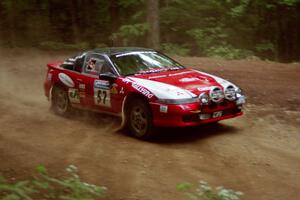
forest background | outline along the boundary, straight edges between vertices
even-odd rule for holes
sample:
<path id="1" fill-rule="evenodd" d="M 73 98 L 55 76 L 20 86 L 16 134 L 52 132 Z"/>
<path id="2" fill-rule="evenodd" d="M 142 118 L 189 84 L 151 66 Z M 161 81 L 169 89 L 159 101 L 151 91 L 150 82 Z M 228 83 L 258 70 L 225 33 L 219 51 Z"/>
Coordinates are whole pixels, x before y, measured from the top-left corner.
<path id="1" fill-rule="evenodd" d="M 255 57 L 282 62 L 295 62 L 300 60 L 300 0 L 172 0 L 68 0 L 64 1 L 58 0 L 0 0 L 0 47 L 34 47 L 55 50 L 78 50 L 114 46 L 139 46 L 155 48 L 170 54 L 198 56 L 217 56 L 232 59 Z"/>

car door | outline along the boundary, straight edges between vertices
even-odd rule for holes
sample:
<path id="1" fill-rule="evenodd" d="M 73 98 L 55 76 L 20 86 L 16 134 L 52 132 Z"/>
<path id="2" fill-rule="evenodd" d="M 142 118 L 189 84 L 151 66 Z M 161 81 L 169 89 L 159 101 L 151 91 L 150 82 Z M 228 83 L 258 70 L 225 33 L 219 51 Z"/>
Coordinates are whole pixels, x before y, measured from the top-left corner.
<path id="1" fill-rule="evenodd" d="M 99 77 L 99 73 L 110 72 L 114 73 L 112 67 L 104 56 L 99 54 L 91 53 L 86 56 L 85 63 L 83 69 L 83 73 L 85 76 L 84 82 L 86 94 L 86 103 L 90 108 L 95 109 L 99 111 L 110 112 L 116 112 L 116 97 L 118 94 L 119 87 L 116 83 L 117 79 L 111 80 L 104 79 Z"/>

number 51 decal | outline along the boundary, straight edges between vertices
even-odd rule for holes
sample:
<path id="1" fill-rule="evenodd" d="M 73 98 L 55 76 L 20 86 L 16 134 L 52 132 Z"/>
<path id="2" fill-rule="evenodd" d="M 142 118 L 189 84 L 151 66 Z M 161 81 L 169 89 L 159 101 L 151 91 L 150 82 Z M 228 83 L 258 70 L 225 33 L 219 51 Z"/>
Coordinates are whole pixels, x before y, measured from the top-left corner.
<path id="1" fill-rule="evenodd" d="M 94 101 L 95 105 L 99 105 L 104 106 L 111 107 L 110 90 L 95 88 L 94 89 Z"/>

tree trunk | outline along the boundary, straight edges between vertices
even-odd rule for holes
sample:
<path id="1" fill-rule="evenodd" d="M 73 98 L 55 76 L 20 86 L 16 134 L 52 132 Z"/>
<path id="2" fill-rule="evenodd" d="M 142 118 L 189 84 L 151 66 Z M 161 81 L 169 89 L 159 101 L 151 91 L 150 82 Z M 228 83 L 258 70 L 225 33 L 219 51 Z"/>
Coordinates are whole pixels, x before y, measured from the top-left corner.
<path id="1" fill-rule="evenodd" d="M 119 6 L 119 0 L 110 0 L 109 3 L 110 23 L 111 21 L 111 33 L 112 33 L 116 32 L 119 26 L 120 11 Z"/>
<path id="2" fill-rule="evenodd" d="M 71 0 L 73 1 L 69 1 L 69 5 L 71 17 L 72 26 L 71 24 L 73 35 L 73 39 L 74 43 L 79 43 L 80 41 L 79 27 L 78 23 L 79 19 L 78 14 L 78 4 L 77 0 Z"/>
<path id="3" fill-rule="evenodd" d="M 16 28 L 15 23 L 16 25 L 15 19 L 15 15 L 16 11 L 15 7 L 15 3 L 14 1 L 10 1 L 6 3 L 6 12 L 7 10 L 6 17 L 7 27 L 6 27 L 8 30 L 8 43 L 11 47 L 15 47 L 16 45 Z"/>
<path id="4" fill-rule="evenodd" d="M 160 47 L 160 35 L 159 16 L 159 0 L 147 0 L 147 22 L 149 26 L 149 30 L 148 45 L 150 47 L 158 50 Z"/>
<path id="5" fill-rule="evenodd" d="M 110 29 L 110 35 L 111 35 L 116 32 L 117 32 L 120 25 L 120 13 L 119 0 L 110 0 L 108 1 L 109 5 L 110 23 L 111 24 Z M 111 39 L 110 44 L 110 46 L 119 46 L 121 42 Z"/>

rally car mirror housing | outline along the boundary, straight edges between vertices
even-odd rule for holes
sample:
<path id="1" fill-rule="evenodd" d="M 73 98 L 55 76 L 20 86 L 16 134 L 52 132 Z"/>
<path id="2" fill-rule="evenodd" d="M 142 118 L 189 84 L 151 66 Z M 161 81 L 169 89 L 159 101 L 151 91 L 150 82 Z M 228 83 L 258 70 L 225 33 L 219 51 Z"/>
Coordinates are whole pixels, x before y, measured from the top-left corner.
<path id="1" fill-rule="evenodd" d="M 104 72 L 106 73 L 102 73 L 99 75 L 99 79 L 108 80 L 114 80 L 118 77 L 116 75 L 110 72 Z"/>

